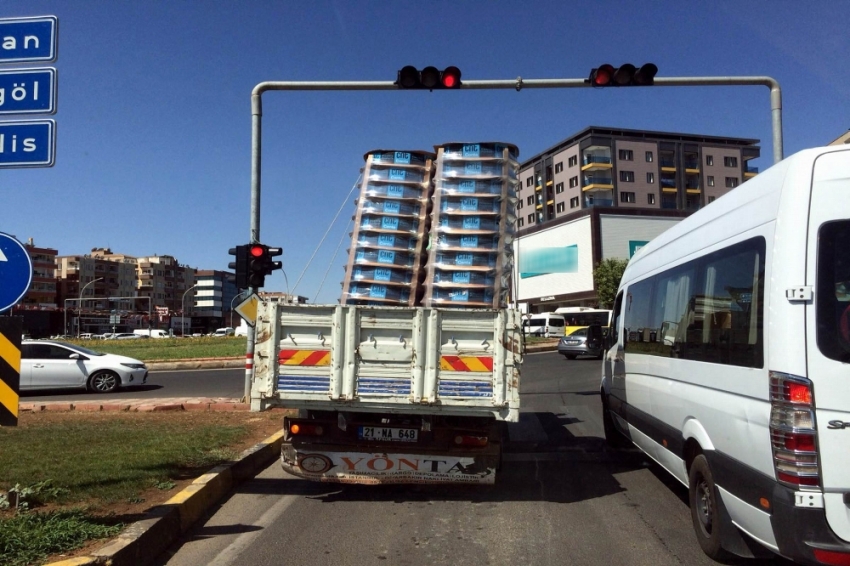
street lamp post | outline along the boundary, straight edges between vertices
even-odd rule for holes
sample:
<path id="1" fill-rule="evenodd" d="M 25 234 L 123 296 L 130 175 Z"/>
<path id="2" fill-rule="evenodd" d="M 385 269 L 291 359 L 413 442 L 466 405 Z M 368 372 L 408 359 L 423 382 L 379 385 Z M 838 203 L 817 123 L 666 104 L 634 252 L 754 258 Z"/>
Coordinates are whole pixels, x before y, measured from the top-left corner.
<path id="1" fill-rule="evenodd" d="M 80 291 L 79 298 L 79 308 L 77 330 L 77 340 L 80 336 L 81 322 L 82 300 L 82 297 L 86 288 L 96 282 L 105 279 L 102 277 L 94 279 L 82 287 Z"/>
<path id="2" fill-rule="evenodd" d="M 197 284 L 191 287 L 184 292 L 181 300 L 182 316 L 182 325 L 181 323 L 182 334 L 185 339 L 185 320 L 186 316 L 185 301 L 185 297 L 187 293 L 198 286 Z"/>

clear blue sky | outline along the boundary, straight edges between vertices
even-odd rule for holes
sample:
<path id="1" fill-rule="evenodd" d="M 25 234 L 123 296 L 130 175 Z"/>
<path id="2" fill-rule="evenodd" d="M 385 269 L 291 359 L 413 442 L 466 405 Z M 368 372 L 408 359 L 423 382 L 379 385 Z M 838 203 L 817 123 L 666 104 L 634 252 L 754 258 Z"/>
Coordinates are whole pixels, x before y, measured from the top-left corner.
<path id="1" fill-rule="evenodd" d="M 599 63 L 654 62 L 663 76 L 770 75 L 783 87 L 785 155 L 830 142 L 850 128 L 850 1 L 574 2 L 570 1 L 476 2 L 245 1 L 0 1 L 1 17 L 55 15 L 59 18 L 57 144 L 53 168 L 0 170 L 0 230 L 69 256 L 103 246 L 130 255 L 168 254 L 199 269 L 226 269 L 228 248 L 248 241 L 250 192 L 250 91 L 264 80 L 392 80 L 403 65 L 459 66 L 465 79 L 584 78 Z M 769 91 L 763 87 L 438 92 L 277 92 L 264 95 L 261 241 L 284 248 L 283 262 L 291 289 L 359 174 L 363 153 L 375 148 L 428 149 L 443 142 L 500 140 L 517 144 L 525 159 L 590 125 L 756 138 L 761 140 L 762 156 L 755 164 L 764 169 L 772 163 Z M 353 204 L 350 199 L 296 291 L 313 299 L 327 268 L 331 268 L 317 302 L 337 302 Z M 279 271 L 266 282 L 268 290 L 288 289 Z M 346 239 L 335 261 L 331 259 L 342 236 Z"/>

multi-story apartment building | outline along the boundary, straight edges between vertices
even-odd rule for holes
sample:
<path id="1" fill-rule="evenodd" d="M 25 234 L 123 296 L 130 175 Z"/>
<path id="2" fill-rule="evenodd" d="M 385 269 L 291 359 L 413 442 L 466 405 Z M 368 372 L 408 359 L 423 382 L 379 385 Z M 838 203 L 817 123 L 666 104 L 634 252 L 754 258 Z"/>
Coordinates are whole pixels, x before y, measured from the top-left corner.
<path id="1" fill-rule="evenodd" d="M 683 218 L 720 197 L 757 173 L 748 163 L 760 156 L 759 140 L 688 134 L 593 127 L 585 129 L 520 164 L 515 246 L 515 294 L 521 307 L 531 312 L 549 312 L 560 306 L 596 306 L 596 294 L 592 271 L 599 262 L 608 258 L 628 259 L 643 245 Z"/>
<path id="2" fill-rule="evenodd" d="M 195 269 L 179 263 L 173 256 L 165 255 L 159 256 L 137 257 L 138 296 L 151 297 L 154 306 L 165 306 L 172 312 L 185 312 L 186 316 L 191 314 L 193 310 L 193 297 L 187 293 L 195 283 Z"/>
<path id="3" fill-rule="evenodd" d="M 760 156 L 759 140 L 648 131 L 603 128 L 593 125 L 520 164 L 517 226 L 520 230 L 537 226 L 578 211 L 594 207 L 632 208 L 695 211 L 757 173 L 747 162 Z"/>
<path id="4" fill-rule="evenodd" d="M 64 305 L 66 299 L 75 299 L 69 308 L 78 306 L 79 298 L 93 298 L 84 302 L 83 307 L 91 309 L 108 309 L 117 308 L 115 297 L 134 297 L 136 293 L 136 272 L 135 263 L 128 261 L 117 261 L 109 257 L 112 253 L 107 249 L 95 247 L 90 254 L 65 256 L 57 256 L 55 265 L 59 288 L 60 307 Z"/>
<path id="5" fill-rule="evenodd" d="M 33 277 L 29 291 L 20 302 L 19 306 L 26 309 L 33 308 L 56 308 L 59 303 L 57 292 L 57 281 L 55 271 L 55 260 L 58 253 L 57 249 L 36 247 L 31 237 L 24 246 L 30 256 L 33 266 Z"/>
<path id="6" fill-rule="evenodd" d="M 225 325 L 232 326 L 234 318 L 232 310 L 238 298 L 239 292 L 235 284 L 228 280 L 228 272 L 213 270 L 197 270 L 196 275 L 196 285 L 194 293 L 194 316 L 206 319 L 205 326 L 212 329 Z"/>

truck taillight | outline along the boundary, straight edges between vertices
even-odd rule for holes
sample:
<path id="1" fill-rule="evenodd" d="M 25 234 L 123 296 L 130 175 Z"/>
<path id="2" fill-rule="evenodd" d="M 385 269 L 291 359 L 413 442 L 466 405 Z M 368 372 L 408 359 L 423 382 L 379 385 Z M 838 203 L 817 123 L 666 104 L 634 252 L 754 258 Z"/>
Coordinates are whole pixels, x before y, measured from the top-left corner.
<path id="1" fill-rule="evenodd" d="M 488 442 L 488 437 L 486 436 L 459 435 L 455 437 L 455 444 L 459 446 L 482 447 L 487 446 Z"/>
<path id="2" fill-rule="evenodd" d="M 815 488 L 819 486 L 819 463 L 817 445 L 817 430 L 814 411 L 814 400 L 811 382 L 806 378 L 770 371 L 770 382 L 771 416 L 769 425 L 777 480 L 792 487 Z"/>
<path id="3" fill-rule="evenodd" d="M 301 424 L 290 424 L 289 430 L 292 435 L 305 436 L 319 436 L 323 435 L 323 427 L 319 425 Z"/>

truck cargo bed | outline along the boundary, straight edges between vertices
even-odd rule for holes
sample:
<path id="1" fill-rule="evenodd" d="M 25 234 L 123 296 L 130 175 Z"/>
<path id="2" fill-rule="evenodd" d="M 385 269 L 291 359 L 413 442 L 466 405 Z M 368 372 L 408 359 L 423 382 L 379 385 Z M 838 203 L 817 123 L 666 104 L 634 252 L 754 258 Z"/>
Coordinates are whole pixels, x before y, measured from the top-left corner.
<path id="1" fill-rule="evenodd" d="M 519 312 L 509 309 L 428 309 L 424 308 L 321 305 L 288 305 L 263 301 L 258 312 L 251 404 L 254 411 L 276 406 L 301 409 L 434 415 L 491 416 L 499 420 L 516 421 L 519 415 L 519 384 L 522 346 Z"/>

